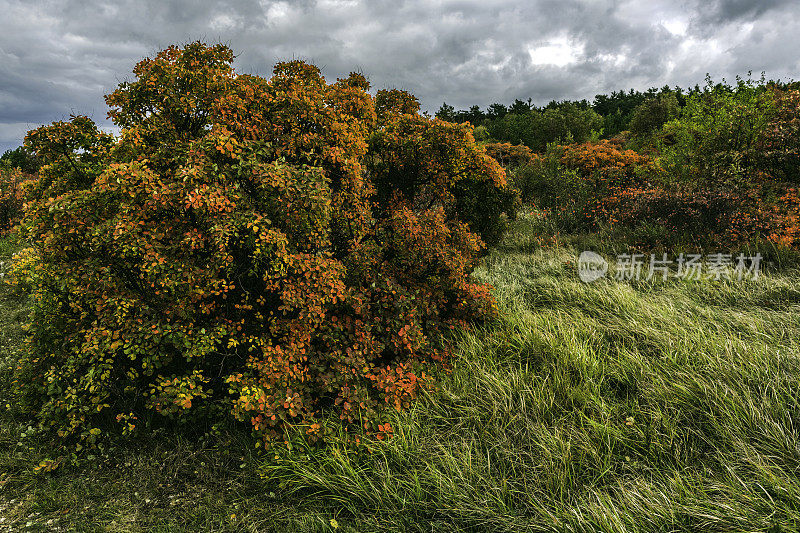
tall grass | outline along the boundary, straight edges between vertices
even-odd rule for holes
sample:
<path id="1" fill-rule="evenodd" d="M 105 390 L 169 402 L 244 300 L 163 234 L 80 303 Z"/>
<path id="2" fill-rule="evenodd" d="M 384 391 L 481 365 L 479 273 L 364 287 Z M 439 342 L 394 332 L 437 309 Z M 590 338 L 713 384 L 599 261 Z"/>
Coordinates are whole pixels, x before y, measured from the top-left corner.
<path id="1" fill-rule="evenodd" d="M 495 286 L 503 318 L 496 324 L 462 335 L 452 373 L 441 377 L 441 389 L 397 419 L 398 436 L 363 457 L 307 451 L 262 463 L 265 478 L 293 496 L 331 501 L 375 529 L 474 531 L 791 531 L 800 527 L 800 319 L 800 281 L 795 270 L 773 273 L 751 282 L 682 282 L 625 283 L 607 280 L 588 285 L 579 281 L 575 271 L 576 249 L 533 250 L 525 237 L 518 242 L 525 253 L 515 253 L 513 236 L 503 253 L 490 256 L 477 276 Z"/>

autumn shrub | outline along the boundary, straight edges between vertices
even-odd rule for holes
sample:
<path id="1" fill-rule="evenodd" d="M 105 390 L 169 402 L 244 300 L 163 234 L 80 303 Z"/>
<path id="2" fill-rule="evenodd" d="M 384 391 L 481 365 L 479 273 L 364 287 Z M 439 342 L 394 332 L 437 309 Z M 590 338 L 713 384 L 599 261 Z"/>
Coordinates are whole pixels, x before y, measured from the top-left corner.
<path id="1" fill-rule="evenodd" d="M 28 293 L 32 292 L 41 279 L 41 268 L 40 259 L 36 251 L 31 247 L 27 247 L 14 253 L 8 263 L 8 271 L 4 281 L 11 286 L 14 292 L 20 294 Z"/>
<path id="2" fill-rule="evenodd" d="M 492 157 L 505 168 L 515 168 L 532 163 L 536 156 L 527 146 L 521 145 L 513 145 L 510 143 L 488 143 L 484 145 L 486 153 Z"/>
<path id="3" fill-rule="evenodd" d="M 171 47 L 137 64 L 133 77 L 107 96 L 111 118 L 122 131 L 118 138 L 103 134 L 85 116 L 37 129 L 27 136 L 26 145 L 42 162 L 39 198 L 26 216 L 25 228 L 40 263 L 31 331 L 31 348 L 18 377 L 25 401 L 37 409 L 42 425 L 84 445 L 107 432 L 125 433 L 166 420 L 214 422 L 230 417 L 248 424 L 267 441 L 298 431 L 312 440 L 339 434 L 385 438 L 393 433 L 385 412 L 407 407 L 430 381 L 430 372 L 447 360 L 447 332 L 495 315 L 494 302 L 486 286 L 471 281 L 470 274 L 487 241 L 495 240 L 514 198 L 501 167 L 476 144 L 470 128 L 420 116 L 415 98 L 404 91 L 382 91 L 372 98 L 366 78 L 358 73 L 328 84 L 315 66 L 298 61 L 279 63 L 270 79 L 234 73 L 229 48 L 193 43 L 182 48 Z"/>
<path id="4" fill-rule="evenodd" d="M 544 154 L 538 157 L 530 164 L 512 173 L 512 181 L 519 190 L 523 200 L 537 207 L 548 211 L 562 231 L 570 232 L 594 228 L 600 222 L 608 222 L 611 209 L 606 206 L 606 199 L 624 188 L 647 182 L 656 168 L 650 158 L 625 149 L 618 144 L 603 140 L 596 142 L 562 145 L 551 143 Z"/>
<path id="5" fill-rule="evenodd" d="M 563 165 L 578 172 L 581 177 L 590 182 L 594 187 L 605 188 L 613 186 L 621 187 L 633 185 L 640 180 L 644 167 L 650 165 L 650 158 L 629 149 L 624 149 L 617 144 L 606 140 L 597 142 L 565 145 L 561 161 Z"/>
<path id="6" fill-rule="evenodd" d="M 621 188 L 604 198 L 600 209 L 607 222 L 628 228 L 636 229 L 640 227 L 657 228 L 661 230 L 642 232 L 650 237 L 635 243 L 646 247 L 679 246 L 701 247 L 711 245 L 720 246 L 744 244 L 766 239 L 780 231 L 780 224 L 775 207 L 765 202 L 758 190 L 740 191 L 727 191 L 715 189 L 700 190 L 676 186 L 655 186 Z"/>
<path id="7" fill-rule="evenodd" d="M 19 220 L 23 212 L 24 200 L 24 188 L 25 182 L 29 181 L 31 177 L 25 174 L 21 170 L 14 168 L 6 168 L 0 167 L 0 237 L 8 232 Z"/>
<path id="8" fill-rule="evenodd" d="M 459 125 L 437 120 L 432 121 L 419 115 L 399 112 L 389 117 L 384 126 L 370 137 L 370 145 L 366 160 L 380 206 L 392 206 L 398 197 L 418 210 L 426 210 L 438 204 L 443 207 L 448 217 L 461 220 L 489 246 L 497 243 L 505 231 L 507 218 L 515 215 L 517 194 L 513 188 L 506 186 L 504 172 L 500 165 L 475 145 L 470 132 L 472 127 L 464 123 Z M 468 137 L 470 149 L 464 150 L 464 140 Z M 391 99 L 402 103 L 402 98 L 395 96 Z M 375 100 L 380 101 L 380 91 Z"/>
<path id="9" fill-rule="evenodd" d="M 625 148 L 620 143 L 603 141 L 550 147 L 540 160 L 512 174 L 513 183 L 520 188 L 523 197 L 538 208 L 546 210 L 555 226 L 562 232 L 591 231 L 601 226 L 622 230 L 626 238 L 645 248 L 676 246 L 736 245 L 764 241 L 785 245 L 796 242 L 796 216 L 798 212 L 791 192 L 778 197 L 771 184 L 762 182 L 739 188 L 712 186 L 707 182 L 674 181 L 663 169 L 660 161 Z"/>
<path id="10" fill-rule="evenodd" d="M 769 233 L 768 239 L 779 246 L 787 248 L 797 248 L 800 244 L 800 196 L 799 191 L 795 188 L 789 188 L 785 192 L 778 200 L 773 208 L 774 214 L 774 218 L 769 219 L 773 222 L 773 231 Z"/>

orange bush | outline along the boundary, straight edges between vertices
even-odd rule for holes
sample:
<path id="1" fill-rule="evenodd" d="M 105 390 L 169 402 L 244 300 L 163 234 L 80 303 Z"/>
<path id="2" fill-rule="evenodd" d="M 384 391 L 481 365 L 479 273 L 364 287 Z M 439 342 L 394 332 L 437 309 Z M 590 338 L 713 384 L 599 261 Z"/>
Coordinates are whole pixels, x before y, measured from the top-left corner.
<path id="1" fill-rule="evenodd" d="M 792 247 L 797 248 L 800 243 L 800 195 L 796 188 L 789 188 L 778 200 L 777 205 L 773 207 L 773 216 L 769 218 L 773 223 L 773 229 L 768 236 L 769 240 L 783 247 Z"/>
<path id="2" fill-rule="evenodd" d="M 498 207 L 509 195 L 503 171 L 475 142 L 469 128 L 419 116 L 416 102 L 408 93 L 382 92 L 371 98 L 365 78 L 357 73 L 328 84 L 315 66 L 298 61 L 277 64 L 271 79 L 234 73 L 229 48 L 192 43 L 184 48 L 172 47 L 136 65 L 134 78 L 108 96 L 111 117 L 123 130 L 118 140 L 103 135 L 83 116 L 32 131 L 25 142 L 45 163 L 42 173 L 48 178 L 25 221 L 29 237 L 37 246 L 43 265 L 32 329 L 32 350 L 21 371 L 28 399 L 38 407 L 42 422 L 65 436 L 91 442 L 101 430 L 129 431 L 141 420 L 159 421 L 157 414 L 185 420 L 215 420 L 228 414 L 248 423 L 267 440 L 281 436 L 287 428 L 301 429 L 313 439 L 326 437 L 332 412 L 352 431 L 384 438 L 392 433 L 385 411 L 406 408 L 428 381 L 428 372 L 447 357 L 446 331 L 494 315 L 494 302 L 486 287 L 469 280 L 487 231 L 464 191 L 481 191 L 483 203 Z"/>
<path id="3" fill-rule="evenodd" d="M 23 212 L 25 195 L 24 191 L 28 187 L 33 177 L 22 172 L 18 169 L 12 169 L 0 168 L 0 235 L 6 234 L 19 220 Z"/>
<path id="4" fill-rule="evenodd" d="M 608 195 L 598 200 L 592 208 L 592 216 L 607 223 L 632 228 L 644 223 L 663 227 L 662 240 L 657 242 L 638 243 L 647 246 L 660 246 L 680 244 L 727 246 L 751 243 L 764 239 L 783 247 L 796 247 L 800 241 L 800 200 L 795 189 L 786 190 L 776 201 L 770 200 L 772 194 L 769 187 L 755 185 L 747 189 L 737 190 L 717 190 L 675 186 L 668 188 L 656 185 L 639 187 L 620 187 L 609 191 Z"/>
<path id="5" fill-rule="evenodd" d="M 617 185 L 630 185 L 635 180 L 637 168 L 651 163 L 650 158 L 639 154 L 632 150 L 621 148 L 618 144 L 605 140 L 601 141 L 567 145 L 563 147 L 564 152 L 561 161 L 565 166 L 578 171 L 581 176 L 598 184 Z"/>
<path id="6" fill-rule="evenodd" d="M 656 175 L 658 168 L 650 158 L 622 148 L 617 144 L 605 141 L 555 146 L 551 145 L 543 156 L 537 157 L 532 164 L 522 168 L 516 173 L 515 181 L 525 197 L 531 200 L 540 208 L 548 209 L 557 215 L 567 231 L 583 229 L 593 226 L 600 221 L 608 221 L 612 215 L 614 198 L 627 188 L 646 186 L 649 179 Z"/>
<path id="7" fill-rule="evenodd" d="M 530 164 L 539 157 L 533 153 L 531 149 L 524 145 L 513 145 L 510 143 L 488 143 L 484 145 L 487 154 L 496 160 L 504 167 L 514 168 Z"/>

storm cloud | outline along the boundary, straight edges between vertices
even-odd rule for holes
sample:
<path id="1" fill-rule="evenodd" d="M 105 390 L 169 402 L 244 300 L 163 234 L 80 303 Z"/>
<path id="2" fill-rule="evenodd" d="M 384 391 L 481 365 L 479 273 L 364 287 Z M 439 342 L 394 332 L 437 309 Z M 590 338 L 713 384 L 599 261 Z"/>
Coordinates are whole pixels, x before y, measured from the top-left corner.
<path id="1" fill-rule="evenodd" d="M 384 0 L 216 1 L 127 0 L 112 2 L 93 0 L 37 1 L 0 0 L 0 150 L 19 145 L 27 129 L 75 114 L 87 114 L 108 128 L 103 96 L 128 76 L 135 62 L 169 45 L 197 40 L 226 43 L 235 50 L 237 71 L 268 76 L 275 62 L 299 57 L 319 65 L 330 80 L 357 69 L 367 75 L 376 89 L 392 87 L 407 89 L 419 97 L 425 110 L 435 111 L 444 100 L 458 108 L 531 98 L 539 105 L 553 99 L 593 98 L 597 94 L 620 89 L 702 84 L 706 72 L 716 79 L 765 71 L 768 78 L 796 78 L 800 69 L 800 5 L 794 0 L 688 0 L 684 2 L 627 0 Z"/>

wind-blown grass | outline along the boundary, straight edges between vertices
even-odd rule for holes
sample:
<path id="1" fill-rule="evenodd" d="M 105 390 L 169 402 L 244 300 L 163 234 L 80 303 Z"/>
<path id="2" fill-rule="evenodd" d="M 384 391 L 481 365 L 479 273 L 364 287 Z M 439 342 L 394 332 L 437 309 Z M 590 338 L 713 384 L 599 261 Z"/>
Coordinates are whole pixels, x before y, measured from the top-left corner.
<path id="1" fill-rule="evenodd" d="M 800 280 L 794 270 L 773 273 L 751 282 L 682 282 L 626 283 L 604 280 L 590 286 L 579 281 L 575 271 L 576 250 L 568 249 L 516 253 L 507 249 L 488 258 L 477 277 L 495 286 L 503 315 L 499 323 L 463 335 L 451 375 L 443 377 L 441 390 L 398 419 L 401 434 L 363 460 L 325 453 L 295 454 L 281 462 L 266 461 L 263 467 L 268 479 L 281 482 L 286 491 L 337 501 L 355 516 L 372 516 L 375 527 L 402 522 L 407 530 L 429 531 L 434 522 L 449 530 L 658 531 L 756 531 L 800 528 L 800 375 L 798 371 Z"/>
<path id="2" fill-rule="evenodd" d="M 335 448 L 295 448 L 254 454 L 249 439 L 226 433 L 212 446 L 160 434 L 109 459 L 45 476 L 28 471 L 48 447 L 35 436 L 20 438 L 28 424 L 7 408 L 0 426 L 0 516 L 19 526 L 124 531 L 264 531 L 464 531 L 795 531 L 800 523 L 800 271 L 774 268 L 756 281 L 579 282 L 574 266 L 579 250 L 572 247 L 540 248 L 530 235 L 531 219 L 523 217 L 499 250 L 488 257 L 475 276 L 494 285 L 502 316 L 496 322 L 460 335 L 451 371 L 438 375 L 439 387 L 393 421 L 397 436 L 358 454 Z M 20 305 L 7 297 L 2 303 L 4 332 Z"/>

